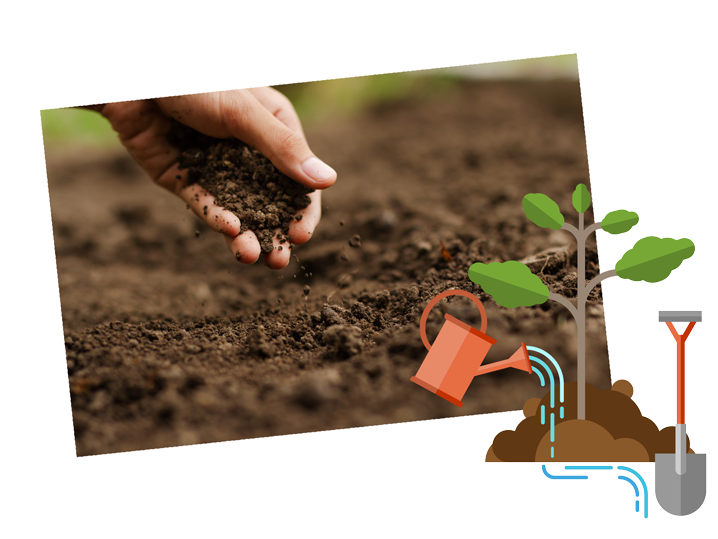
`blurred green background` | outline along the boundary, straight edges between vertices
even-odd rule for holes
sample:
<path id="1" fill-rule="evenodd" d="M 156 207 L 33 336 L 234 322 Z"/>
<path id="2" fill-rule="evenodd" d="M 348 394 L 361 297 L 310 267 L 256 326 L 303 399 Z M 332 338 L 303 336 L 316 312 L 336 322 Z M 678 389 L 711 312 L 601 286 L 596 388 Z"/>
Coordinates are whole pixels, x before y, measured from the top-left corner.
<path id="1" fill-rule="evenodd" d="M 558 56 L 400 73 L 274 86 L 291 100 L 305 128 L 330 119 L 343 118 L 360 113 L 375 103 L 395 101 L 415 96 L 420 97 L 440 93 L 463 79 L 533 79 L 578 78 L 577 55 Z M 44 142 L 46 151 L 60 151 L 69 147 L 111 148 L 120 146 L 117 136 L 103 117 L 97 113 L 82 109 L 67 108 L 41 111 L 41 116 Z"/>

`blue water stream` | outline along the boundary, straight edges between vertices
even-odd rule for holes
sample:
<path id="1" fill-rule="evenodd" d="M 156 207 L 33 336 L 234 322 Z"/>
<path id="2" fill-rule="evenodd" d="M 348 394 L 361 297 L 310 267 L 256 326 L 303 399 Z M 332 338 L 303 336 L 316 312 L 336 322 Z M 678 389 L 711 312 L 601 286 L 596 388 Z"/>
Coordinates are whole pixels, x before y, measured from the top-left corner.
<path id="1" fill-rule="evenodd" d="M 619 465 L 615 468 L 620 471 L 625 471 L 633 474 L 640 483 L 643 488 L 644 510 L 644 518 L 648 518 L 648 489 L 645 481 L 641 475 L 636 471 L 628 467 Z M 636 482 L 626 475 L 619 475 L 618 479 L 628 482 L 633 487 L 633 491 L 636 498 L 634 505 L 636 513 L 640 511 L 640 490 Z M 545 476 L 550 479 L 561 480 L 568 480 L 589 479 L 588 475 L 554 475 L 548 472 L 545 465 L 542 465 L 542 470 Z M 612 470 L 614 466 L 598 465 L 566 465 L 565 470 Z"/>
<path id="2" fill-rule="evenodd" d="M 555 443 L 555 414 L 553 411 L 555 408 L 555 392 L 556 386 L 553 372 L 547 363 L 540 358 L 530 355 L 529 360 L 544 368 L 548 375 L 550 386 L 550 405 L 552 410 L 550 414 L 550 439 L 551 443 Z M 542 355 L 549 360 L 551 364 L 555 367 L 559 381 L 559 400 L 561 404 L 559 411 L 559 418 L 564 419 L 564 379 L 562 371 L 558 363 L 550 354 L 539 348 L 531 346 L 527 346 L 527 350 Z M 532 365 L 532 370 L 538 375 L 542 388 L 546 383 L 543 373 L 537 367 Z M 545 406 L 541 405 L 541 424 L 544 425 L 546 421 L 546 415 Z M 551 448 L 551 458 L 554 458 L 554 448 L 552 444 Z"/>

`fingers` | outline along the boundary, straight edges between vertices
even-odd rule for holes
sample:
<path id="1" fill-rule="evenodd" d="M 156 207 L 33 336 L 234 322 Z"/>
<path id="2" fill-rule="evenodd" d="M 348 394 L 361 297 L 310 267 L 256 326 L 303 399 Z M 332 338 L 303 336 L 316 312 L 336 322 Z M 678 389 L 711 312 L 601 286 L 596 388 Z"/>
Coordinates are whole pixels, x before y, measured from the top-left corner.
<path id="1" fill-rule="evenodd" d="M 278 229 L 274 231 L 272 241 L 273 245 L 273 249 L 270 253 L 266 253 L 263 255 L 265 264 L 268 267 L 275 270 L 282 269 L 288 265 L 291 257 L 291 248 L 289 242 L 280 243 L 280 241 L 276 236 L 282 232 Z"/>
<path id="2" fill-rule="evenodd" d="M 288 101 L 284 101 L 277 96 L 278 92 L 266 90 L 242 90 L 159 99 L 155 101 L 164 113 L 201 132 L 214 137 L 235 137 L 255 147 L 264 155 L 282 172 L 299 183 L 314 189 L 324 189 L 336 182 L 337 174 L 333 169 L 314 156 L 308 146 L 299 125 L 299 131 L 293 130 L 289 125 L 297 129 L 298 121 L 296 114 Z M 266 103 L 270 108 L 265 107 L 262 102 Z"/>
<path id="3" fill-rule="evenodd" d="M 246 90 L 250 93 L 273 115 L 280 121 L 295 133 L 299 135 L 306 141 L 301 123 L 297 114 L 289 99 L 280 92 L 270 87 L 260 87 Z"/>
<path id="4" fill-rule="evenodd" d="M 302 244 L 309 240 L 321 217 L 321 191 L 316 191 L 309 195 L 311 201 L 310 205 L 298 212 L 302 217 L 299 221 L 293 220 L 289 228 L 292 244 Z M 225 240 L 229 249 L 238 261 L 245 264 L 251 264 L 257 261 L 261 252 L 261 247 L 254 231 L 249 230 L 234 237 L 227 236 Z M 276 236 L 281 233 L 281 229 L 276 229 L 272 237 L 273 249 L 270 253 L 265 253 L 263 257 L 265 265 L 275 270 L 282 269 L 287 266 L 291 258 L 291 244 L 286 241 L 282 244 Z"/>
<path id="5" fill-rule="evenodd" d="M 241 224 L 239 218 L 231 212 L 215 204 L 215 199 L 203 188 L 197 184 L 192 185 L 180 188 L 177 194 L 187 203 L 192 211 L 209 225 L 214 230 L 222 233 L 230 237 L 238 236 Z"/>
<path id="6" fill-rule="evenodd" d="M 336 180 L 336 172 L 312 154 L 302 134 L 297 133 L 279 120 L 250 93 L 225 92 L 220 94 L 219 111 L 222 122 L 231 135 L 253 145 L 287 176 L 310 188 L 323 189 L 332 185 Z"/>
<path id="7" fill-rule="evenodd" d="M 308 195 L 312 202 L 305 208 L 299 211 L 297 215 L 301 215 L 301 220 L 293 220 L 289 228 L 289 234 L 292 239 L 292 243 L 297 244 L 303 244 L 309 240 L 320 220 L 321 216 L 321 191 L 315 191 Z"/>
<path id="8" fill-rule="evenodd" d="M 154 102 L 146 100 L 95 105 L 93 109 L 99 112 L 109 120 L 113 128 L 117 132 L 122 143 L 133 157 L 146 171 L 155 182 L 173 191 L 175 186 L 174 175 L 167 175 L 168 171 L 176 162 L 179 156 L 179 151 L 170 145 L 166 138 L 167 133 L 171 126 L 171 122 L 160 110 Z"/>
<path id="9" fill-rule="evenodd" d="M 225 239 L 228 247 L 237 261 L 246 264 L 252 264 L 257 261 L 261 252 L 258 240 L 254 232 L 249 230 L 234 237 L 225 236 Z"/>
<path id="10" fill-rule="evenodd" d="M 256 88 L 256 89 L 184 96 L 154 100 L 162 112 L 207 135 L 221 138 L 235 137 L 255 147 L 286 175 L 306 186 L 318 190 L 329 187 L 336 181 L 337 175 L 335 171 L 312 154 L 306 142 L 298 116 L 287 98 L 272 88 Z M 233 214 L 215 205 L 212 197 L 199 186 L 182 187 L 179 194 L 201 218 L 205 220 L 212 228 L 225 234 L 228 247 L 241 263 L 253 263 L 260 257 L 261 248 L 254 232 L 248 231 L 240 235 L 240 220 Z M 302 219 L 292 221 L 288 231 L 293 243 L 302 244 L 310 239 L 321 217 L 321 191 L 310 193 L 311 204 L 298 212 Z M 275 232 L 272 251 L 263 255 L 264 263 L 273 270 L 287 267 L 291 257 L 291 245 L 287 242 L 280 244 Z"/>
<path id="11" fill-rule="evenodd" d="M 289 234 L 292 244 L 302 244 L 309 240 L 321 217 L 321 191 L 315 191 L 309 195 L 311 200 L 310 204 L 305 208 L 297 213 L 302 216 L 300 220 L 293 220 L 289 228 Z M 281 269 L 287 266 L 291 258 L 291 248 L 289 243 L 281 244 L 277 236 L 280 231 L 276 229 L 273 238 L 273 243 L 274 249 L 269 253 L 263 255 L 265 264 L 272 269 Z"/>

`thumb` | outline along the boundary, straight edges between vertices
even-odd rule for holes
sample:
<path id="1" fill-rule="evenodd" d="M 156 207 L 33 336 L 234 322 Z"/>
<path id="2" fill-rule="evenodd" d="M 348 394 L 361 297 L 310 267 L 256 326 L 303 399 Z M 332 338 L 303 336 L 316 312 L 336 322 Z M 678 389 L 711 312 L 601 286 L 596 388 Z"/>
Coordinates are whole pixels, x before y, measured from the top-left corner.
<path id="1" fill-rule="evenodd" d="M 249 92 L 229 92 L 220 94 L 219 107 L 220 116 L 224 127 L 230 135 L 254 146 L 274 164 L 282 172 L 296 181 L 312 189 L 324 189 L 332 185 L 337 179 L 336 172 L 313 154 L 309 148 L 301 132 L 293 131 L 278 119 Z"/>

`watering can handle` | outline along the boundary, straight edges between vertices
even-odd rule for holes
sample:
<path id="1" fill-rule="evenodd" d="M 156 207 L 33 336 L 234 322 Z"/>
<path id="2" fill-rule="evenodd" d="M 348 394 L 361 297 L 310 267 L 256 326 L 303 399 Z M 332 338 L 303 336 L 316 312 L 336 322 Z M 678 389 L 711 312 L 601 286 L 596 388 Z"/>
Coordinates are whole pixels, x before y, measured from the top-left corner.
<path id="1" fill-rule="evenodd" d="M 487 315 L 484 307 L 480 300 L 474 295 L 466 291 L 460 290 L 448 290 L 434 297 L 428 304 L 423 312 L 420 323 L 420 332 L 422 339 L 422 341 L 427 350 L 431 350 L 431 345 L 426 334 L 426 323 L 431 309 L 441 300 L 449 296 L 458 295 L 466 297 L 472 300 L 480 310 L 481 318 L 481 326 L 480 331 L 485 334 L 487 327 Z"/>

